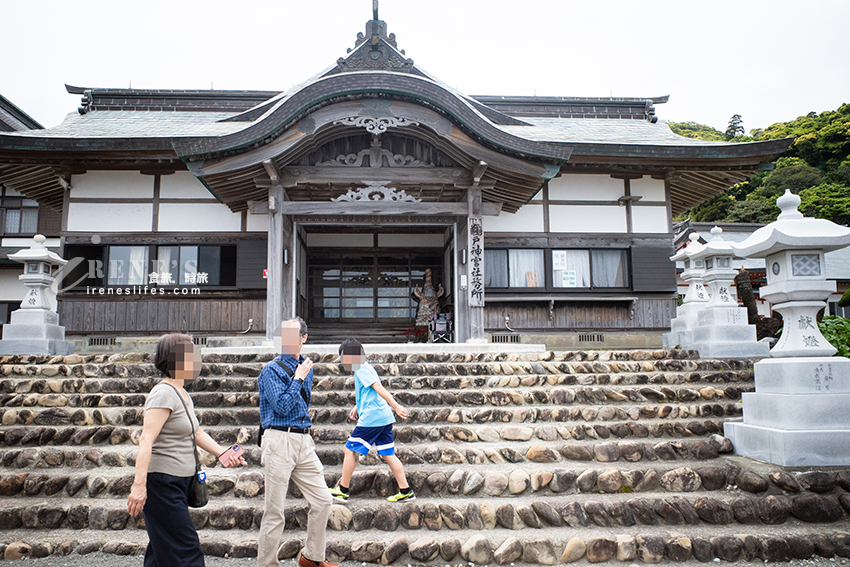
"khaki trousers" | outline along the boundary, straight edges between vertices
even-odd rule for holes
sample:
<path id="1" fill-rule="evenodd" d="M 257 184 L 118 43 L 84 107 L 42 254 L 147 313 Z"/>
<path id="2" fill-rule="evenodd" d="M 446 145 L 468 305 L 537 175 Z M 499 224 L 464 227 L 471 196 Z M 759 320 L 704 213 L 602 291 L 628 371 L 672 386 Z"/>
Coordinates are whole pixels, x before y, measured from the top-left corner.
<path id="1" fill-rule="evenodd" d="M 279 567 L 277 555 L 284 531 L 284 505 L 290 478 L 303 494 L 309 506 L 307 533 L 303 556 L 316 562 L 325 560 L 327 522 L 331 512 L 332 499 L 323 474 L 323 467 L 316 453 L 311 435 L 286 432 L 270 429 L 263 434 L 261 463 L 265 470 L 265 490 L 264 501 L 265 507 L 261 525 L 258 546 L 258 567 Z"/>

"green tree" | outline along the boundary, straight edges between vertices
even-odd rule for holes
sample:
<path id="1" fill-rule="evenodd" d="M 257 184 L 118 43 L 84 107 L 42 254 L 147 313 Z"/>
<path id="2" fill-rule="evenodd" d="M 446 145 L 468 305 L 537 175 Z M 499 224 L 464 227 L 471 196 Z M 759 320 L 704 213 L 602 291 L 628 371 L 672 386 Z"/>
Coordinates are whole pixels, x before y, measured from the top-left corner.
<path id="1" fill-rule="evenodd" d="M 733 115 L 728 124 L 727 128 L 725 132 L 725 139 L 728 141 L 739 136 L 743 136 L 745 134 L 745 130 L 743 126 L 743 121 L 740 114 Z"/>
<path id="2" fill-rule="evenodd" d="M 770 197 L 775 198 L 783 194 L 785 189 L 789 189 L 794 193 L 798 193 L 805 189 L 823 184 L 825 180 L 820 170 L 806 165 L 790 165 L 783 167 L 778 167 L 764 178 L 762 185 L 753 194 L 759 197 Z"/>
<path id="3" fill-rule="evenodd" d="M 668 122 L 667 124 L 673 132 L 681 136 L 690 138 L 713 141 L 725 141 L 724 133 L 712 127 L 694 122 Z"/>
<path id="4" fill-rule="evenodd" d="M 808 188 L 800 191 L 799 195 L 801 199 L 800 211 L 805 215 L 817 218 L 827 219 L 841 225 L 850 225 L 850 187 L 836 184 L 822 184 L 817 186 Z"/>
<path id="5" fill-rule="evenodd" d="M 778 217 L 779 211 L 775 204 L 775 199 L 771 200 L 759 198 L 754 198 L 734 203 L 729 209 L 723 221 L 728 222 L 757 223 L 768 223 L 774 221 Z"/>

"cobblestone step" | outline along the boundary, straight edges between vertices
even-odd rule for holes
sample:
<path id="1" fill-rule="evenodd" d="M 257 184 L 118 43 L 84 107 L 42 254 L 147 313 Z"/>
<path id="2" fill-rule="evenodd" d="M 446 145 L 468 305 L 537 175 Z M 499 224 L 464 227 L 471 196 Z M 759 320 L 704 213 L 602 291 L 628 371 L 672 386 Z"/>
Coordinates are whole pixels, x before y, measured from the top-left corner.
<path id="1" fill-rule="evenodd" d="M 672 494 L 652 495 L 628 494 L 555 496 L 547 498 L 533 495 L 509 499 L 493 499 L 491 495 L 450 497 L 442 496 L 418 496 L 416 501 L 399 504 L 388 503 L 384 500 L 387 490 L 372 498 L 358 498 L 355 494 L 347 505 L 335 505 L 328 526 L 335 531 L 361 531 L 373 529 L 385 532 L 412 530 L 478 530 L 498 527 L 510 530 L 597 526 L 605 528 L 616 526 L 751 525 L 810 524 L 829 525 L 844 521 L 850 508 L 850 494 L 822 494 L 807 492 L 797 495 L 754 495 L 733 491 L 704 494 Z M 103 530 L 144 529 L 144 517 L 132 518 L 126 513 L 126 498 L 80 499 L 58 496 L 42 502 L 29 504 L 26 499 L 13 500 L 0 510 L 0 529 L 84 529 Z M 262 517 L 262 498 L 239 498 L 239 490 L 244 491 L 250 482 L 237 485 L 235 495 L 217 496 L 204 508 L 190 510 L 197 528 L 258 530 Z M 294 496 L 288 502 L 286 513 L 292 528 L 306 530 L 308 510 L 304 501 Z"/>
<path id="2" fill-rule="evenodd" d="M 505 565 L 513 563 L 546 565 L 579 561 L 596 562 L 613 561 L 654 564 L 664 561 L 732 562 L 786 562 L 817 557 L 834 558 L 850 558 L 850 533 L 839 529 L 817 530 L 807 526 L 787 527 L 780 533 L 763 534 L 747 528 L 717 526 L 708 537 L 697 529 L 685 526 L 671 530 L 658 529 L 655 533 L 626 528 L 602 537 L 594 528 L 577 529 L 555 536 L 520 534 L 499 530 L 398 534 L 373 531 L 331 533 L 327 543 L 328 560 L 337 562 L 350 561 L 401 565 L 470 562 Z M 119 536 L 107 537 L 96 532 L 59 529 L 37 537 L 32 530 L 13 530 L 6 533 L 0 550 L 7 558 L 81 555 L 86 556 L 99 551 L 120 556 L 142 555 L 147 544 L 147 536 L 143 530 L 122 531 Z M 241 558 L 257 556 L 256 531 L 201 529 L 199 534 L 203 551 L 209 556 Z M 282 560 L 295 558 L 301 551 L 303 538 L 286 532 L 277 557 Z"/>

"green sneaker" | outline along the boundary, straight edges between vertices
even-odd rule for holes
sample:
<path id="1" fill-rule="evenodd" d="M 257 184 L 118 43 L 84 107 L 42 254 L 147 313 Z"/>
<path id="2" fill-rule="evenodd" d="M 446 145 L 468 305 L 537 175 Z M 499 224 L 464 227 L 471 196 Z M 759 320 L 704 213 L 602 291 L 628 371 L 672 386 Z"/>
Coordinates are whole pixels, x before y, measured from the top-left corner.
<path id="1" fill-rule="evenodd" d="M 416 499 L 415 495 L 413 491 L 406 494 L 400 492 L 395 495 L 389 497 L 386 499 L 390 502 L 400 502 L 414 500 Z"/>
<path id="2" fill-rule="evenodd" d="M 330 493 L 335 500 L 345 503 L 349 500 L 349 494 L 342 491 L 341 490 L 338 485 L 330 489 Z"/>

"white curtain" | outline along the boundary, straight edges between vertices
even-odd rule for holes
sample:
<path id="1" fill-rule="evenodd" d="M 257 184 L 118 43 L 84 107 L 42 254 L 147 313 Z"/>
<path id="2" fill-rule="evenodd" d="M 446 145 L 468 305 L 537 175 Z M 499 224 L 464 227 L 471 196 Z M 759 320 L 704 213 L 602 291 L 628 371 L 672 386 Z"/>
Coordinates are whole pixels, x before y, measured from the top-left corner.
<path id="1" fill-rule="evenodd" d="M 593 272 L 593 283 L 594 287 L 627 287 L 626 274 L 625 255 L 624 251 L 618 250 L 592 250 Z"/>
<path id="2" fill-rule="evenodd" d="M 162 246 L 157 248 L 157 260 L 156 273 L 160 275 L 164 273 L 171 273 L 172 278 L 171 281 L 176 283 L 174 271 L 172 268 L 172 260 L 176 260 L 176 254 L 172 254 L 177 249 L 174 247 L 166 246 Z"/>
<path id="3" fill-rule="evenodd" d="M 6 233 L 20 233 L 20 216 L 21 212 L 20 209 L 6 209 L 6 217 L 5 221 L 6 225 Z"/>
<path id="4" fill-rule="evenodd" d="M 544 270 L 544 250 L 515 250 L 511 249 L 509 253 L 510 283 L 510 287 L 545 287 Z"/>
<path id="5" fill-rule="evenodd" d="M 130 248 L 128 279 L 127 284 L 132 285 L 143 285 L 147 283 L 147 269 L 149 254 L 149 248 L 146 246 L 135 246 Z"/>
<path id="6" fill-rule="evenodd" d="M 583 288 L 590 287 L 590 259 L 588 250 L 553 250 L 553 281 L 554 287 L 574 287 Z"/>
<path id="7" fill-rule="evenodd" d="M 25 234 L 38 232 L 38 209 L 25 208 L 20 211 L 21 216 L 20 223 L 20 232 Z"/>
<path id="8" fill-rule="evenodd" d="M 484 256 L 485 278 L 485 288 L 504 288 L 508 287 L 508 282 L 507 275 L 508 271 L 507 254 L 507 250 L 490 250 L 484 249 Z"/>

